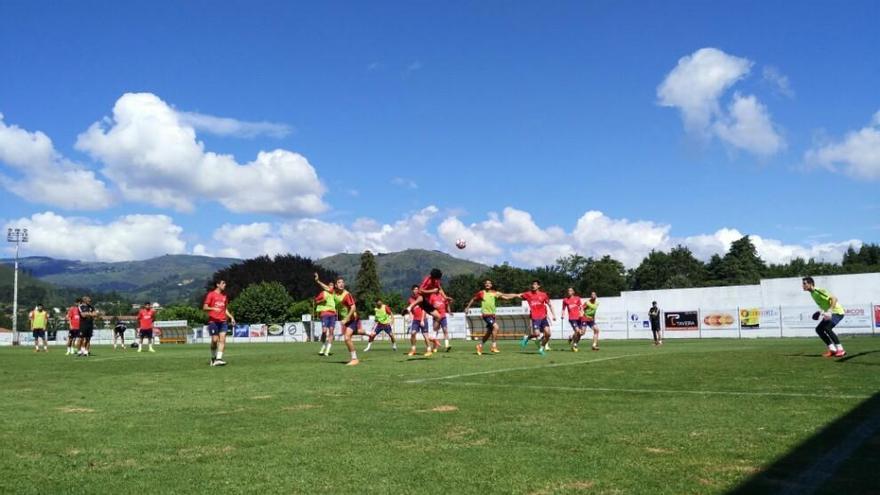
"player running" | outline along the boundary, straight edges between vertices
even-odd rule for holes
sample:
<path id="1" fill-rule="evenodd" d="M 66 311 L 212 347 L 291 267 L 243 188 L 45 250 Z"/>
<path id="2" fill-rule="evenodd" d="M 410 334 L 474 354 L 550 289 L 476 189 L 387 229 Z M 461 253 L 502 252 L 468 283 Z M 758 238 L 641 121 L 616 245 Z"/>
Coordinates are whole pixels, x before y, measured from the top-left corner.
<path id="1" fill-rule="evenodd" d="M 46 335 L 48 324 L 48 312 L 44 310 L 42 304 L 37 304 L 34 310 L 29 313 L 29 320 L 35 347 L 34 350 L 35 353 L 39 352 L 39 346 L 41 339 L 43 343 L 43 351 L 48 353 L 48 344 Z"/>
<path id="2" fill-rule="evenodd" d="M 155 352 L 153 345 L 154 335 L 153 322 L 156 312 L 149 302 L 144 302 L 142 308 L 137 314 L 139 333 L 138 352 L 142 352 L 143 343 L 145 338 L 149 340 L 149 352 Z"/>
<path id="3" fill-rule="evenodd" d="M 593 330 L 592 343 L 591 349 L 598 352 L 599 348 L 598 344 L 599 338 L 599 328 L 595 321 L 596 317 L 596 313 L 599 305 L 596 292 L 591 290 L 591 298 L 584 302 L 584 327 L 589 327 Z"/>
<path id="4" fill-rule="evenodd" d="M 338 320 L 338 316 L 336 308 L 337 303 L 335 295 L 335 290 L 333 286 L 321 282 L 318 273 L 314 273 L 314 278 L 317 284 L 321 287 L 322 291 L 315 299 L 316 303 L 316 309 L 321 320 L 322 332 L 322 345 L 318 355 L 325 356 L 329 356 L 334 336 L 336 324 Z"/>
<path id="5" fill-rule="evenodd" d="M 113 348 L 115 352 L 117 348 L 117 341 L 119 341 L 122 349 L 124 351 L 126 350 L 124 340 L 124 334 L 127 329 L 127 327 L 124 321 L 118 320 L 113 330 Z"/>
<path id="6" fill-rule="evenodd" d="M 844 317 L 845 311 L 838 299 L 825 289 L 815 287 L 815 283 L 813 278 L 809 276 L 802 278 L 802 287 L 804 291 L 808 291 L 816 303 L 819 307 L 821 311 L 813 315 L 813 319 L 820 320 L 815 330 L 818 335 L 828 347 L 828 351 L 824 352 L 822 357 L 842 357 L 846 356 L 846 352 L 833 329 Z"/>
<path id="7" fill-rule="evenodd" d="M 483 355 L 483 347 L 487 340 L 492 339 L 490 351 L 495 354 L 500 352 L 497 346 L 497 334 L 500 328 L 496 322 L 496 305 L 497 299 L 503 295 L 495 290 L 492 281 L 488 279 L 484 281 L 484 289 L 477 292 L 467 304 L 465 308 L 465 315 L 474 302 L 480 302 L 481 308 L 481 315 L 486 327 L 480 343 L 477 344 L 476 349 L 477 355 Z"/>
<path id="8" fill-rule="evenodd" d="M 566 292 L 566 296 L 562 301 L 562 311 L 566 314 L 572 329 L 573 333 L 568 339 L 570 347 L 573 352 L 579 352 L 578 344 L 580 339 L 585 332 L 583 309 L 583 303 L 579 295 L 576 294 L 574 288 L 569 287 Z"/>
<path id="9" fill-rule="evenodd" d="M 434 346 L 434 353 L 439 352 L 440 348 L 438 337 L 442 329 L 444 343 L 444 348 L 446 352 L 452 351 L 449 343 L 448 322 L 447 315 L 449 308 L 449 303 L 453 300 L 442 293 L 434 293 L 429 297 L 429 301 L 436 315 L 433 319 L 433 325 L 434 335 L 432 339 Z"/>
<path id="10" fill-rule="evenodd" d="M 548 296 L 546 293 L 540 290 L 541 286 L 539 280 L 532 280 L 530 291 L 524 292 L 520 294 L 505 294 L 501 297 L 505 299 L 521 298 L 529 304 L 530 316 L 532 323 L 532 330 L 531 334 L 524 336 L 520 343 L 521 350 L 525 348 L 529 340 L 541 338 L 539 345 L 539 353 L 543 356 L 548 348 L 549 341 L 551 336 L 550 321 L 555 321 L 555 315 Z M 550 320 L 546 317 L 549 309 Z"/>
<path id="11" fill-rule="evenodd" d="M 432 355 L 431 346 L 427 332 L 427 328 L 425 311 L 421 305 L 422 297 L 420 294 L 420 286 L 413 285 L 406 310 L 406 314 L 411 317 L 411 321 L 409 330 L 411 347 L 410 352 L 406 355 L 413 356 L 416 354 L 416 346 L 417 334 L 421 333 L 425 341 L 426 349 L 424 356 L 429 357 Z"/>
<path id="12" fill-rule="evenodd" d="M 225 350 L 226 338 L 229 328 L 227 323 L 227 319 L 232 326 L 235 327 L 235 320 L 233 316 L 227 308 L 228 297 L 224 293 L 226 286 L 226 281 L 221 279 L 215 282 L 215 288 L 206 295 L 202 309 L 208 313 L 208 330 L 211 337 L 211 357 L 210 366 L 224 366 L 227 364 L 223 359 L 223 354 Z"/>
<path id="13" fill-rule="evenodd" d="M 80 316 L 80 347 L 77 356 L 87 357 L 91 355 L 90 348 L 91 341 L 94 329 L 94 318 L 100 314 L 91 304 L 91 298 L 88 296 L 83 296 L 82 301 L 78 308 Z"/>
<path id="14" fill-rule="evenodd" d="M 67 349 L 66 355 L 74 355 L 79 347 L 81 317 L 79 311 L 79 306 L 82 302 L 82 298 L 76 298 L 75 304 L 68 308 L 67 314 L 67 318 L 69 330 L 68 334 Z"/>
<path id="15" fill-rule="evenodd" d="M 374 308 L 375 324 L 369 336 L 369 340 L 364 352 L 370 351 L 373 342 L 378 335 L 383 332 L 387 332 L 392 344 L 392 350 L 397 351 L 396 340 L 392 329 L 393 314 L 391 308 L 380 299 L 377 299 Z"/>

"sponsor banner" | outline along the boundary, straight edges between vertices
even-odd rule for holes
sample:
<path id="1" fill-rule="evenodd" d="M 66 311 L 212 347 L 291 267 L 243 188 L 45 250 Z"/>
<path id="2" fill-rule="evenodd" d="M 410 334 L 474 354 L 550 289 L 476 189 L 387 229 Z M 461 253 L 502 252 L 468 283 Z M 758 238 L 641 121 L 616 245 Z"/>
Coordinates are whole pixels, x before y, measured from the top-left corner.
<path id="1" fill-rule="evenodd" d="M 496 316 L 515 315 L 528 315 L 529 311 L 527 307 L 519 306 L 511 306 L 507 307 L 496 307 Z M 467 313 L 467 316 L 481 316 L 481 310 L 478 306 L 477 308 L 470 308 Z"/>
<path id="2" fill-rule="evenodd" d="M 600 329 L 601 331 L 622 332 L 626 332 L 628 328 L 628 323 L 627 314 L 623 312 L 603 312 L 599 311 L 596 315 L 596 324 Z"/>
<path id="3" fill-rule="evenodd" d="M 778 330 L 781 320 L 781 315 L 778 308 L 740 308 L 739 315 L 740 327 L 745 330 L 772 329 Z"/>
<path id="4" fill-rule="evenodd" d="M 699 330 L 699 311 L 664 311 L 665 329 L 669 331 Z"/>
<path id="5" fill-rule="evenodd" d="M 651 330 L 649 316 L 647 312 L 643 313 L 629 313 L 629 326 L 630 330 Z"/>
<path id="6" fill-rule="evenodd" d="M 275 337 L 284 335 L 284 326 L 280 324 L 271 324 L 266 327 L 266 331 L 269 336 Z"/>
<path id="7" fill-rule="evenodd" d="M 724 330 L 737 329 L 739 325 L 738 317 L 739 315 L 737 311 L 733 309 L 711 309 L 702 311 L 702 330 L 712 331 L 713 330 Z"/>
<path id="8" fill-rule="evenodd" d="M 249 327 L 248 336 L 252 338 L 265 338 L 268 334 L 268 327 L 266 324 L 258 323 L 256 324 L 250 324 Z"/>
<path id="9" fill-rule="evenodd" d="M 880 329 L 880 305 L 875 305 L 874 308 L 874 316 L 875 326 Z"/>
<path id="10" fill-rule="evenodd" d="M 247 338 L 249 330 L 249 325 L 235 325 L 233 332 L 233 337 L 238 338 Z"/>
<path id="11" fill-rule="evenodd" d="M 187 320 L 169 320 L 165 321 L 154 321 L 153 327 L 158 329 L 165 328 L 173 328 L 184 327 L 188 328 L 189 324 Z"/>
<path id="12" fill-rule="evenodd" d="M 815 328 L 818 323 L 812 319 L 812 315 L 819 309 L 815 306 L 799 306 L 795 307 L 782 307 L 782 326 L 786 328 Z"/>
<path id="13" fill-rule="evenodd" d="M 872 308 L 869 306 L 855 306 L 851 307 L 846 307 L 844 319 L 835 328 L 865 328 L 870 329 L 874 325 L 872 312 Z"/>

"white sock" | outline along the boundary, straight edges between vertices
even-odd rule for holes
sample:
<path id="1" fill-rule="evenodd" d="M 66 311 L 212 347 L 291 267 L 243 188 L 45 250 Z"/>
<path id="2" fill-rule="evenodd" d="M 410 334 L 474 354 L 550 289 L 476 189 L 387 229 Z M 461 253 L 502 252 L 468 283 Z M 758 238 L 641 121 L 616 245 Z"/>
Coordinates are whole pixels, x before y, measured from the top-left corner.
<path id="1" fill-rule="evenodd" d="M 449 341 L 448 339 L 444 339 L 444 347 L 449 347 Z"/>
<path id="2" fill-rule="evenodd" d="M 332 343 L 327 343 L 326 347 L 326 351 L 329 355 L 332 345 Z"/>
<path id="3" fill-rule="evenodd" d="M 218 352 L 216 356 L 217 361 L 218 360 L 222 360 L 222 358 L 223 352 Z"/>
<path id="4" fill-rule="evenodd" d="M 838 351 L 842 351 L 843 349 L 843 348 L 842 344 L 838 344 L 837 343 L 836 348 Z"/>
<path id="5" fill-rule="evenodd" d="M 832 343 L 833 344 L 828 344 L 828 349 L 833 352 L 837 350 L 836 347 L 836 345 Z"/>
<path id="6" fill-rule="evenodd" d="M 349 354 L 351 354 L 351 359 L 353 360 L 357 360 L 357 355 L 356 351 L 353 351 Z"/>

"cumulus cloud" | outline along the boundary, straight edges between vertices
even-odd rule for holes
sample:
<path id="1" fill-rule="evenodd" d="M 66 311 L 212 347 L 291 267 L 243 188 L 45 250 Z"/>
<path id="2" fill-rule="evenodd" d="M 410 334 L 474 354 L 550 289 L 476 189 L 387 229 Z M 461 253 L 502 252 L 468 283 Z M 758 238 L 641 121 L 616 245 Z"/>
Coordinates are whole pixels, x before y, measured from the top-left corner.
<path id="1" fill-rule="evenodd" d="M 30 202 L 51 205 L 72 210 L 96 210 L 106 208 L 112 204 L 112 197 L 104 182 L 96 177 L 94 172 L 63 157 L 55 148 L 50 138 L 41 131 L 30 132 L 15 125 L 7 125 L 0 113 L 0 161 L 17 172 L 15 177 L 0 172 L 0 183 L 4 188 Z"/>
<path id="2" fill-rule="evenodd" d="M 812 258 L 820 261 L 839 262 L 850 245 L 857 249 L 861 247 L 862 241 L 855 239 L 839 242 L 815 243 L 807 245 L 787 244 L 775 239 L 768 239 L 758 235 L 749 235 L 750 239 L 756 249 L 758 255 L 767 263 L 778 264 L 786 263 L 796 258 L 808 259 Z M 714 254 L 722 255 L 728 251 L 732 243 L 746 235 L 736 229 L 728 228 L 722 228 L 714 233 L 687 237 L 677 241 L 691 249 L 696 257 L 706 260 Z"/>
<path id="3" fill-rule="evenodd" d="M 275 255 L 290 252 L 317 258 L 342 252 L 357 253 L 368 249 L 374 252 L 390 252 L 413 248 L 437 249 L 439 245 L 436 236 L 429 231 L 428 224 L 440 211 L 434 206 L 429 206 L 390 224 L 363 218 L 346 225 L 310 218 L 299 219 L 294 221 L 271 223 L 262 222 L 240 225 L 226 224 L 214 231 L 213 240 L 209 245 L 201 244 L 195 246 L 193 252 L 198 254 L 239 257 L 251 257 L 263 254 Z"/>
<path id="4" fill-rule="evenodd" d="M 728 114 L 714 123 L 714 130 L 719 138 L 732 145 L 759 155 L 773 155 L 785 147 L 782 137 L 775 130 L 769 114 L 765 106 L 759 103 L 755 96 L 743 96 L 735 94 L 729 108 Z"/>
<path id="5" fill-rule="evenodd" d="M 414 180 L 406 178 L 400 177 L 394 177 L 391 181 L 392 184 L 398 186 L 409 189 L 418 189 L 418 184 Z"/>
<path id="6" fill-rule="evenodd" d="M 197 200 L 216 200 L 232 212 L 271 213 L 287 215 L 305 215 L 319 213 L 327 208 L 322 199 L 325 189 L 313 167 L 303 155 L 284 150 L 261 151 L 252 162 L 238 164 L 232 156 L 206 151 L 203 143 L 197 140 L 195 128 L 167 103 L 151 93 L 127 94 L 119 98 L 114 106 L 112 117 L 95 123 L 77 138 L 76 147 L 105 164 L 102 172 L 116 184 L 126 199 L 191 212 Z"/>
<path id="7" fill-rule="evenodd" d="M 197 130 L 216 135 L 249 138 L 266 135 L 277 138 L 288 136 L 292 131 L 291 127 L 285 124 L 262 121 L 254 122 L 243 121 L 232 118 L 220 117 L 194 112 L 187 112 L 179 111 L 178 116 L 181 123 L 192 127 Z"/>
<path id="8" fill-rule="evenodd" d="M 745 96 L 735 94 L 726 111 L 722 107 L 720 101 L 724 93 L 749 74 L 753 65 L 753 61 L 731 55 L 714 48 L 702 48 L 690 55 L 682 57 L 657 88 L 658 105 L 675 108 L 681 112 L 686 131 L 705 140 L 716 137 L 731 146 L 761 155 L 772 155 L 784 148 L 784 141 L 774 125 L 767 109 L 753 95 Z"/>
<path id="9" fill-rule="evenodd" d="M 810 164 L 823 166 L 835 171 L 839 170 L 848 175 L 857 179 L 876 180 L 880 179 L 880 111 L 877 111 L 868 125 L 859 130 L 847 133 L 840 141 L 812 148 L 805 153 L 805 161 Z"/>
<path id="10" fill-rule="evenodd" d="M 170 217 L 163 215 L 126 215 L 107 223 L 98 222 L 82 217 L 65 217 L 49 211 L 7 222 L 4 228 L 17 227 L 29 229 L 29 242 L 26 248 L 28 255 L 43 255 L 57 258 L 90 261 L 119 261 L 145 259 L 166 254 L 180 254 L 186 252 L 186 244 L 182 237 L 183 229 L 174 223 Z"/>

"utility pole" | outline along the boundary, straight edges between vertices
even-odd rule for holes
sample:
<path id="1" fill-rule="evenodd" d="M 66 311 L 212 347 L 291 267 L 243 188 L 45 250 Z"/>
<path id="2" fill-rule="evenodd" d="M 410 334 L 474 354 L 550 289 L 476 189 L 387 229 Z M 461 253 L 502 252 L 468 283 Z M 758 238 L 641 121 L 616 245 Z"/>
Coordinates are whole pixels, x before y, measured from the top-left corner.
<path id="1" fill-rule="evenodd" d="M 16 244 L 14 267 L 14 284 L 12 325 L 13 337 L 13 345 L 19 344 L 19 338 L 17 325 L 18 307 L 18 263 L 21 244 L 28 242 L 28 229 L 8 228 L 7 235 L 7 241 Z"/>

